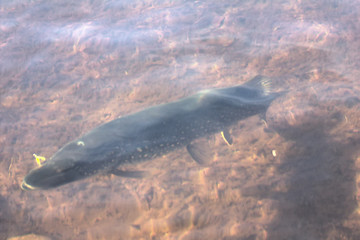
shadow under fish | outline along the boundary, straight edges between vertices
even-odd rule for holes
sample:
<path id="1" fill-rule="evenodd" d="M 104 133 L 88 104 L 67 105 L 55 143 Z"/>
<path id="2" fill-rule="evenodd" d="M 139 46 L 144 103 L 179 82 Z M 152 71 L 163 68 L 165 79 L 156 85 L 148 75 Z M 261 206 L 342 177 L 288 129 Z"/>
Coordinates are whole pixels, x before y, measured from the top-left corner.
<path id="1" fill-rule="evenodd" d="M 339 108 L 342 112 L 329 110 L 325 107 L 326 111 L 320 113 L 316 111 L 306 113 L 312 121 L 302 122 L 299 115 L 295 126 L 283 121 L 276 122 L 269 117 L 269 125 L 286 140 L 287 146 L 281 157 L 281 163 L 276 165 L 275 182 L 268 179 L 265 184 L 256 184 L 242 189 L 242 196 L 255 198 L 258 202 L 266 199 L 272 199 L 272 206 L 276 206 L 276 214 L 266 227 L 268 239 L 290 239 L 295 240 L 310 239 L 360 239 L 360 233 L 355 227 L 348 224 L 349 220 L 357 207 L 356 192 L 356 158 L 359 154 L 360 137 L 356 131 L 348 131 L 341 122 L 345 120 L 343 113 L 345 109 L 339 103 Z M 324 103 L 326 107 L 334 103 Z"/>
<path id="2" fill-rule="evenodd" d="M 194 95 L 169 103 L 151 107 L 133 114 L 128 115 L 103 124 L 77 139 L 66 144 L 41 166 L 30 171 L 23 181 L 21 187 L 28 190 L 53 188 L 100 173 L 110 173 L 121 176 L 130 177 L 132 173 L 116 169 L 121 165 L 149 160 L 170 152 L 178 148 L 185 147 L 196 162 L 201 163 L 206 161 L 207 155 L 201 152 L 201 147 L 197 147 L 196 140 L 202 137 L 219 132 L 221 132 L 226 142 L 232 142 L 226 128 L 238 121 L 260 113 L 264 113 L 272 101 L 282 93 L 270 93 L 271 81 L 267 78 L 258 76 L 243 85 L 226 88 L 204 90 Z"/>

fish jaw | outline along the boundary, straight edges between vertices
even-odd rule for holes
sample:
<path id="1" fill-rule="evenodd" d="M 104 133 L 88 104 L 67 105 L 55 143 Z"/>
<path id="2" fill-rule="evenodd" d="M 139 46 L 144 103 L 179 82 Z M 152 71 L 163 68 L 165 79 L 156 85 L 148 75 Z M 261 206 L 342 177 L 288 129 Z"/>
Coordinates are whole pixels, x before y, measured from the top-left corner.
<path id="1" fill-rule="evenodd" d="M 84 178 L 84 176 L 79 175 L 75 168 L 61 169 L 57 168 L 54 164 L 46 164 L 42 166 L 34 169 L 30 171 L 28 175 L 24 179 L 20 187 L 24 190 L 28 190 L 47 189 L 53 188 Z"/>

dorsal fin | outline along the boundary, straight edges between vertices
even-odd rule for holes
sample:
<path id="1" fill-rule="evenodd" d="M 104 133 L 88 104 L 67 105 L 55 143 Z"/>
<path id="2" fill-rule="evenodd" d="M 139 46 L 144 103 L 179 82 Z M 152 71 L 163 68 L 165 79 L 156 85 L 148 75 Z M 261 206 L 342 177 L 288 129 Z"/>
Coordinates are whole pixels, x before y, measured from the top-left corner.
<path id="1" fill-rule="evenodd" d="M 264 95 L 267 95 L 271 93 L 272 87 L 272 82 L 270 78 L 260 75 L 258 75 L 256 76 L 247 82 L 243 84 L 243 86 L 251 88 L 260 89 L 263 91 Z"/>

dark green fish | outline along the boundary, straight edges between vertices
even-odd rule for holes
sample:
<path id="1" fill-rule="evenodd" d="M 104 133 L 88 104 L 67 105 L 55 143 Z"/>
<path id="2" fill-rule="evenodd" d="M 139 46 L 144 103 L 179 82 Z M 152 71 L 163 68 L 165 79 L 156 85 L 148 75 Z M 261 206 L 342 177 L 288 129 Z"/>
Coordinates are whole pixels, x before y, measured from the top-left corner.
<path id="1" fill-rule="evenodd" d="M 241 120 L 260 113 L 264 113 L 270 104 L 280 93 L 269 93 L 270 81 L 264 77 L 259 76 L 240 86 L 217 89 L 203 90 L 196 94 L 177 101 L 148 108 L 139 112 L 122 117 L 101 125 L 77 139 L 66 144 L 41 166 L 30 171 L 23 181 L 21 189 L 47 189 L 55 187 L 101 173 L 113 173 L 118 175 L 127 176 L 127 172 L 123 172 L 115 169 L 121 165 L 148 160 L 161 156 L 178 148 L 186 147 L 192 157 L 199 162 L 202 162 L 201 155 L 192 144 L 197 139 L 214 133 L 226 131 L 227 127 Z"/>

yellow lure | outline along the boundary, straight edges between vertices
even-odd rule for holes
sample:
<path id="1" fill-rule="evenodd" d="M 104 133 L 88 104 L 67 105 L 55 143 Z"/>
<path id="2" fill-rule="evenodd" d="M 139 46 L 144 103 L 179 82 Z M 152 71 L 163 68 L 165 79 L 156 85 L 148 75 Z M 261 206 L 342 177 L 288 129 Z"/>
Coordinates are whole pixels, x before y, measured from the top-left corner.
<path id="1" fill-rule="evenodd" d="M 35 158 L 37 165 L 39 166 L 43 165 L 41 164 L 46 161 L 46 158 L 42 156 L 37 155 L 34 153 L 33 155 Z"/>

